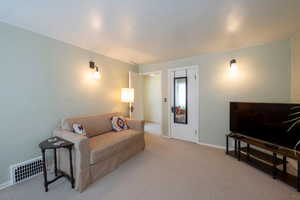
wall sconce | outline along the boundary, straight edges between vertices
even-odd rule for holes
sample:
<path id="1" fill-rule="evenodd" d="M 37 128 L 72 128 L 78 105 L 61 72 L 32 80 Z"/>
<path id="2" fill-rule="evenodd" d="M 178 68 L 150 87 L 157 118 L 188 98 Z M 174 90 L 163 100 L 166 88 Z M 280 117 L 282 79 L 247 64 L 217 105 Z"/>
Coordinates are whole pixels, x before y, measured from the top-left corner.
<path id="1" fill-rule="evenodd" d="M 232 59 L 230 62 L 230 71 L 233 72 L 237 72 L 238 71 L 238 67 L 236 59 Z"/>
<path id="2" fill-rule="evenodd" d="M 95 62 L 91 61 L 89 63 L 89 67 L 94 70 L 95 70 L 93 73 L 93 77 L 96 79 L 100 79 L 100 74 L 99 69 L 95 64 Z"/>
<path id="3" fill-rule="evenodd" d="M 132 105 L 133 102 L 134 104 L 134 88 L 122 88 L 121 91 L 121 102 L 128 103 L 129 103 L 130 112 L 129 115 L 130 113 L 130 117 L 131 119 L 131 115 L 134 109 Z"/>

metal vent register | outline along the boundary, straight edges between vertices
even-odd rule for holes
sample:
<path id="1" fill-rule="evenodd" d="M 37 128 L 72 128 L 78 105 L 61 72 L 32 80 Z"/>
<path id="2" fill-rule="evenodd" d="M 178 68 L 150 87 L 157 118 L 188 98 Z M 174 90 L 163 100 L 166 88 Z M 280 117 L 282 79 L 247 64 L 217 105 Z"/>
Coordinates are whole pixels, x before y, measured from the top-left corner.
<path id="1" fill-rule="evenodd" d="M 34 159 L 33 159 L 20 163 L 14 165 L 10 167 L 10 173 L 12 184 L 16 184 L 22 182 L 31 178 L 42 173 L 43 169 L 42 165 L 43 167 L 42 157 L 38 157 Z"/>

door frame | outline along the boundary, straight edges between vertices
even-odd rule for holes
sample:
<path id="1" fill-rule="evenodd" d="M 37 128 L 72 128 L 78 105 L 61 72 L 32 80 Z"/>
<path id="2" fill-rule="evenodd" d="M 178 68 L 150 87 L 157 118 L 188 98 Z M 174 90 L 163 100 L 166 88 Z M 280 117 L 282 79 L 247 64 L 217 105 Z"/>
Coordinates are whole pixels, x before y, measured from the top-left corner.
<path id="1" fill-rule="evenodd" d="M 196 104 L 195 106 L 197 111 L 196 114 L 196 122 L 198 122 L 195 126 L 195 131 L 197 131 L 197 137 L 193 138 L 196 140 L 192 142 L 199 143 L 200 139 L 199 123 L 199 83 L 200 85 L 199 78 L 199 65 L 193 65 L 191 66 L 187 66 L 174 68 L 168 69 L 168 100 L 167 104 L 168 110 L 168 135 L 170 138 L 174 138 L 172 133 L 171 124 L 172 117 L 171 116 L 171 102 L 172 96 L 171 98 L 172 93 L 171 90 L 173 82 L 171 79 L 171 73 L 175 71 L 182 70 L 194 69 L 196 72 L 196 85 L 195 90 L 196 88 L 196 95 L 195 93 L 196 99 Z"/>
<path id="2" fill-rule="evenodd" d="M 128 82 L 129 80 L 128 87 L 131 88 L 132 88 L 132 74 L 134 74 L 140 76 L 140 73 L 138 72 L 133 71 L 129 71 L 128 74 L 129 77 Z M 141 116 L 141 118 L 144 118 L 144 114 L 142 111 Z M 134 91 L 134 96 L 136 96 L 137 92 L 138 91 Z M 130 114 L 130 117 L 132 117 L 132 114 L 130 110 L 129 109 Z M 129 102 L 129 108 L 132 106 L 131 102 L 130 104 Z M 143 99 L 141 103 L 142 104 L 141 106 L 143 107 Z"/>
<path id="3" fill-rule="evenodd" d="M 160 134 L 158 135 L 162 136 L 163 134 L 163 77 L 162 70 L 158 70 L 160 71 L 155 71 L 143 72 L 137 73 L 142 76 L 153 74 L 159 74 L 160 76 L 160 91 L 161 89 L 160 94 L 161 94 L 160 97 L 161 98 L 160 101 L 160 105 L 161 109 L 159 110 L 161 110 L 160 117 Z M 144 99 L 142 103 L 143 105 L 144 107 Z M 143 86 L 144 88 L 144 85 Z M 144 118 L 144 115 L 143 116 Z"/>

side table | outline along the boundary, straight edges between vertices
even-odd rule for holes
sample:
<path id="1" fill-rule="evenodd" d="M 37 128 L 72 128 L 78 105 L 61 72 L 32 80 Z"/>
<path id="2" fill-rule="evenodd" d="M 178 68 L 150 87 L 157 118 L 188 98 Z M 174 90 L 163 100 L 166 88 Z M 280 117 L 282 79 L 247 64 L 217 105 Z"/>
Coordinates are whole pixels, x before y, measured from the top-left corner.
<path id="1" fill-rule="evenodd" d="M 74 184 L 75 182 L 73 173 L 72 154 L 72 149 L 74 144 L 70 142 L 59 137 L 52 137 L 45 140 L 39 144 L 39 146 L 42 152 L 43 162 L 43 170 L 44 180 L 45 192 L 48 192 L 48 185 L 63 177 L 65 177 L 71 182 L 72 188 L 74 188 Z M 59 148 L 64 148 L 69 150 L 70 170 L 70 175 L 62 171 L 57 169 L 57 149 L 61 149 Z M 47 178 L 46 160 L 45 155 L 46 150 L 53 150 L 54 154 L 54 166 L 55 178 L 52 180 L 48 181 Z"/>

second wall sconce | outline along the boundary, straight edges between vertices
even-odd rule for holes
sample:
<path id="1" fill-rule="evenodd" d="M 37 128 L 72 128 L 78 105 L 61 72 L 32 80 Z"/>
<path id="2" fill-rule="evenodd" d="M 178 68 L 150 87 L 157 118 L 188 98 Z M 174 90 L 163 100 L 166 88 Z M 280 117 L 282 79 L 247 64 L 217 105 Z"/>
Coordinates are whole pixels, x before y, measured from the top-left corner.
<path id="1" fill-rule="evenodd" d="M 100 79 L 100 76 L 99 67 L 95 65 L 95 62 L 91 61 L 89 63 L 89 67 L 94 70 L 93 75 L 94 78 L 96 79 Z"/>
<path id="2" fill-rule="evenodd" d="M 233 72 L 237 72 L 238 71 L 238 67 L 236 59 L 232 59 L 230 62 L 230 71 Z"/>

